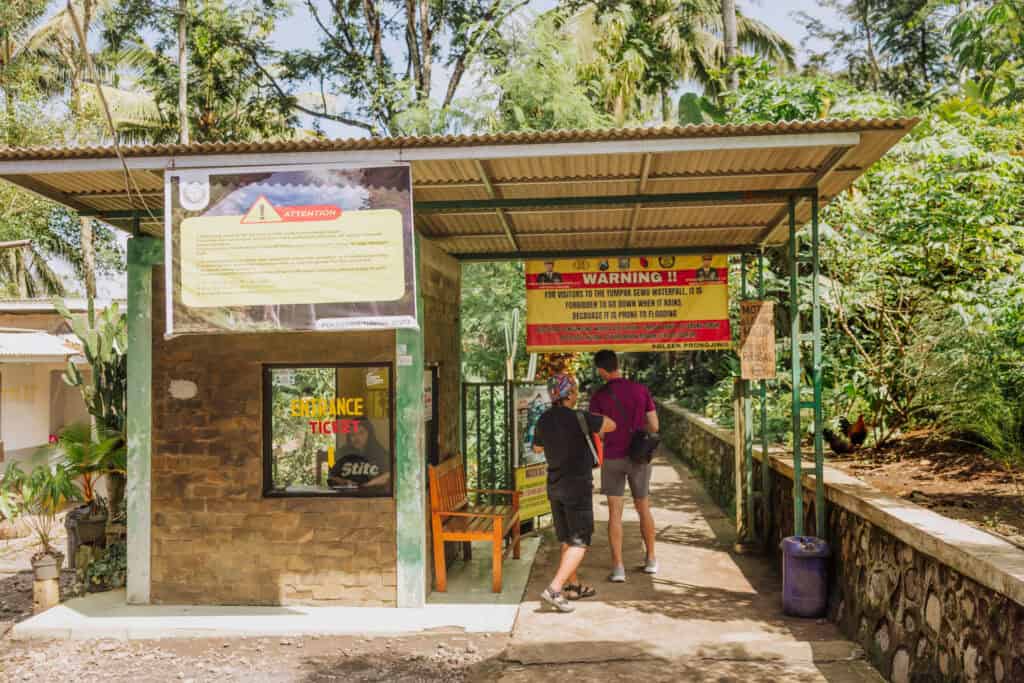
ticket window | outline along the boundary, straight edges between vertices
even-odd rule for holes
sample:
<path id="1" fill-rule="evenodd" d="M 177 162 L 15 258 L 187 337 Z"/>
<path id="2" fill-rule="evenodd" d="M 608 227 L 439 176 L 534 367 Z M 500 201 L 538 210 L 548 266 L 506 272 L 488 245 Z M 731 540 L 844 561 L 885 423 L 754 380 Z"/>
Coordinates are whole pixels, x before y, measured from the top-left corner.
<path id="1" fill-rule="evenodd" d="M 304 496 L 389 497 L 393 495 L 394 439 L 394 403 L 392 369 L 390 365 L 345 365 L 268 366 L 264 367 L 264 495 L 270 497 Z"/>

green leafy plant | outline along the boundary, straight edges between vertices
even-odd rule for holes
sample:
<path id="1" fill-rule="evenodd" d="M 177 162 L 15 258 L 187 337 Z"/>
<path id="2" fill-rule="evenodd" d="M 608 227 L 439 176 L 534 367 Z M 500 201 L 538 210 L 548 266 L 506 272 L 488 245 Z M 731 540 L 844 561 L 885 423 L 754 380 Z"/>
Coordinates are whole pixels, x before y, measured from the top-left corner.
<path id="1" fill-rule="evenodd" d="M 125 586 L 127 573 L 127 559 L 126 544 L 118 542 L 110 545 L 102 551 L 100 555 L 86 566 L 82 582 L 87 590 L 101 590 L 119 588 Z"/>
<path id="2" fill-rule="evenodd" d="M 111 432 L 124 432 L 126 412 L 127 358 L 127 325 L 125 317 L 116 302 L 99 313 L 92 313 L 86 318 L 73 316 L 61 299 L 54 299 L 54 305 L 81 341 L 82 351 L 92 370 L 92 376 L 87 380 L 73 362 L 69 360 L 64 376 L 65 383 L 80 389 L 89 414 L 101 425 Z"/>
<path id="3" fill-rule="evenodd" d="M 22 471 L 17 463 L 12 463 L 0 479 L 0 510 L 8 520 L 25 519 L 35 535 L 41 551 L 39 555 L 56 554 L 52 542 L 56 516 L 67 503 L 81 500 L 81 492 L 69 467 L 62 462 L 52 466 L 41 463 L 28 473 Z"/>
<path id="4" fill-rule="evenodd" d="M 127 454 L 123 435 L 119 433 L 108 434 L 105 429 L 100 429 L 97 440 L 93 438 L 92 430 L 88 424 L 79 422 L 67 426 L 61 430 L 55 442 L 41 448 L 39 453 L 48 459 L 55 454 L 62 457 L 73 477 L 79 480 L 84 501 L 96 507 L 101 504 L 96 495 L 95 486 L 102 477 L 115 472 L 124 473 L 126 469 L 126 460 Z"/>

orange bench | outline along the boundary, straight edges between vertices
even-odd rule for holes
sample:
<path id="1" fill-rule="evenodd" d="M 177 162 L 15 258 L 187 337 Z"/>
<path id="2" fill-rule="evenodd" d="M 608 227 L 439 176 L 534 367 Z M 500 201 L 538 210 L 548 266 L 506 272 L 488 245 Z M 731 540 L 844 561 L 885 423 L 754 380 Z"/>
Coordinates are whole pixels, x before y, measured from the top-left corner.
<path id="1" fill-rule="evenodd" d="M 499 594 L 502 589 L 502 563 L 505 553 L 503 547 L 504 537 L 511 535 L 510 546 L 514 559 L 520 559 L 519 493 L 515 491 L 467 489 L 465 469 L 461 456 L 457 455 L 429 468 L 429 481 L 436 590 L 446 593 L 447 583 L 444 543 L 448 541 L 469 543 L 473 541 L 490 541 L 492 545 L 492 590 Z M 511 505 L 470 505 L 468 493 L 502 494 L 511 497 Z"/>

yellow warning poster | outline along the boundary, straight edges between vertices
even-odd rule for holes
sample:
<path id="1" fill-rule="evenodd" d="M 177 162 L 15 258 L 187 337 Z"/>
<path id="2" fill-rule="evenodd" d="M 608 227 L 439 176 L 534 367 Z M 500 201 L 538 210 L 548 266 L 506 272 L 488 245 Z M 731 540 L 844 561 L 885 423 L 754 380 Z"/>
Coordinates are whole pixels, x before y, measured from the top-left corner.
<path id="1" fill-rule="evenodd" d="M 526 262 L 527 313 L 527 352 L 594 351 L 605 348 L 626 351 L 725 349 L 732 347 L 728 313 L 728 266 L 727 255 L 672 255 L 569 259 Z"/>
<path id="2" fill-rule="evenodd" d="M 515 489 L 520 495 L 520 519 L 525 520 L 551 513 L 551 508 L 547 493 L 547 463 L 538 463 L 515 469 Z"/>
<path id="3" fill-rule="evenodd" d="M 303 221 L 269 220 L 279 214 L 268 202 L 264 221 L 246 221 L 246 217 L 222 216 L 188 218 L 181 223 L 181 248 L 182 302 L 189 307 L 245 306 L 279 304 L 372 302 L 398 300 L 404 293 L 402 214 L 392 209 L 339 212 L 334 216 Z"/>
<path id="4" fill-rule="evenodd" d="M 372 167 L 294 167 L 169 172 L 166 190 L 170 211 L 166 212 L 165 227 L 168 249 L 167 288 L 167 336 L 192 333 L 416 327 L 416 307 L 410 172 L 407 164 Z"/>

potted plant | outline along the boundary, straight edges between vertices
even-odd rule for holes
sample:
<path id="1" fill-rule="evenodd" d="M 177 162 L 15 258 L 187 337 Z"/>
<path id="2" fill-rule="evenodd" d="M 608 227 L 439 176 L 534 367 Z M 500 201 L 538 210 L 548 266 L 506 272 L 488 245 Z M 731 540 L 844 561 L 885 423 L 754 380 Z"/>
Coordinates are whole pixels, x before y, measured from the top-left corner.
<path id="1" fill-rule="evenodd" d="M 40 611 L 56 604 L 59 598 L 59 577 L 64 555 L 52 545 L 56 516 L 67 503 L 81 499 L 81 492 L 69 467 L 63 463 L 38 465 L 29 473 L 24 473 L 16 463 L 12 463 L 0 480 L 0 511 L 9 519 L 21 518 L 27 521 L 38 542 L 39 550 L 31 559 L 35 577 L 36 610 Z"/>
<path id="2" fill-rule="evenodd" d="M 69 360 L 63 378 L 66 383 L 79 389 L 98 434 L 97 443 L 113 440 L 103 460 L 101 472 L 107 476 L 108 498 L 108 536 L 121 537 L 125 532 L 124 518 L 120 513 L 123 507 L 127 465 L 126 408 L 127 367 L 127 324 L 125 316 L 116 302 L 101 312 L 90 311 L 85 319 L 72 315 L 60 298 L 54 300 L 54 305 L 71 327 L 81 343 L 81 352 L 92 371 L 89 377 L 84 376 L 74 361 Z"/>
<path id="3" fill-rule="evenodd" d="M 83 500 L 85 504 L 69 512 L 65 520 L 65 526 L 68 532 L 68 556 L 69 568 L 76 568 L 76 552 L 80 545 L 105 545 L 108 514 L 106 503 L 96 492 L 96 485 L 101 478 L 123 468 L 124 444 L 120 434 L 108 435 L 101 432 L 95 440 L 90 425 L 83 423 L 75 423 L 64 428 L 50 444 L 41 448 L 41 454 L 49 460 L 55 455 L 62 458 L 73 478 L 78 480 Z M 108 483 L 108 490 L 115 488 Z"/>

